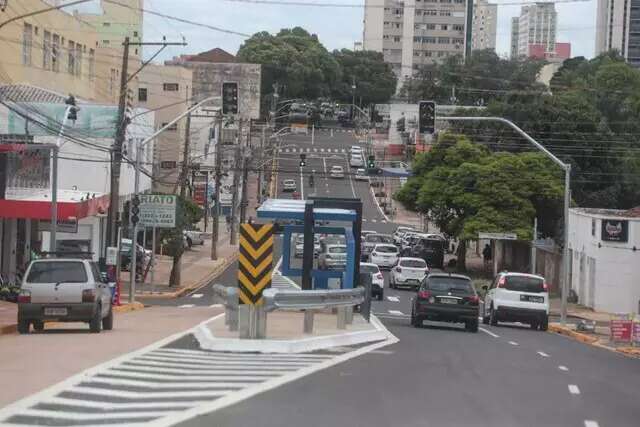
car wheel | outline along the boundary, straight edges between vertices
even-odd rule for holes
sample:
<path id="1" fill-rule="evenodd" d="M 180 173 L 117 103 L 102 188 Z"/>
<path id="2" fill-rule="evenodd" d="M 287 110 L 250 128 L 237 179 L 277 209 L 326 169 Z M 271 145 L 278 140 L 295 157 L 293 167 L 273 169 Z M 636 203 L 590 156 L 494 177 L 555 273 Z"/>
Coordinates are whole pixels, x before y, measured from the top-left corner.
<path id="1" fill-rule="evenodd" d="M 378 294 L 378 298 L 377 296 L 378 301 L 382 301 L 383 299 L 383 293 Z"/>
<path id="2" fill-rule="evenodd" d="M 113 328 L 113 315 L 112 306 L 111 308 L 110 306 L 108 315 L 102 320 L 102 328 L 105 330 L 112 330 Z"/>
<path id="3" fill-rule="evenodd" d="M 483 324 L 488 325 L 490 320 L 489 316 L 487 316 L 485 311 L 483 307 L 483 313 L 482 320 Z"/>
<path id="4" fill-rule="evenodd" d="M 30 321 L 22 319 L 18 319 L 18 323 L 17 328 L 19 334 L 28 334 L 30 330 Z"/>
<path id="5" fill-rule="evenodd" d="M 532 321 L 530 324 L 530 328 L 533 330 L 537 330 L 539 326 L 539 325 L 538 321 Z"/>
<path id="6" fill-rule="evenodd" d="M 465 327 L 467 331 L 475 333 L 478 332 L 478 321 L 477 319 L 475 320 L 470 320 L 465 322 Z"/>
<path id="7" fill-rule="evenodd" d="M 420 320 L 419 319 L 412 310 L 411 319 L 411 324 L 412 326 L 417 328 L 421 326 L 422 321 Z"/>
<path id="8" fill-rule="evenodd" d="M 498 324 L 497 317 L 496 313 L 493 307 L 493 305 L 490 310 L 490 317 L 489 321 L 490 325 L 495 326 Z"/>
<path id="9" fill-rule="evenodd" d="M 90 332 L 95 333 L 99 333 L 101 330 L 102 323 L 101 312 L 101 307 L 102 306 L 98 305 L 94 314 L 92 318 L 89 323 Z"/>
<path id="10" fill-rule="evenodd" d="M 541 321 L 539 325 L 541 331 L 547 331 L 548 329 L 548 317 L 546 314 Z"/>
<path id="11" fill-rule="evenodd" d="M 389 278 L 389 285 L 391 289 L 395 289 L 396 288 L 395 281 L 393 279 L 393 275 L 390 275 Z"/>
<path id="12" fill-rule="evenodd" d="M 39 331 L 43 331 L 45 327 L 44 322 L 42 321 L 34 321 L 33 324 L 34 330 Z"/>

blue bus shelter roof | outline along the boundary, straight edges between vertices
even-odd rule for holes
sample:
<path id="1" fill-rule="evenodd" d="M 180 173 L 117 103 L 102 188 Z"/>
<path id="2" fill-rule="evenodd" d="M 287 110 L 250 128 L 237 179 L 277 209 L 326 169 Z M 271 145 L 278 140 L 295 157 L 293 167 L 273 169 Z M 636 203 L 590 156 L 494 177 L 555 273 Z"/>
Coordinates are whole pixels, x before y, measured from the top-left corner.
<path id="1" fill-rule="evenodd" d="M 285 199 L 266 199 L 257 210 L 257 214 L 258 218 L 276 218 L 304 220 L 305 200 Z M 351 209 L 327 208 L 314 208 L 314 220 L 352 221 L 356 221 L 356 211 Z"/>

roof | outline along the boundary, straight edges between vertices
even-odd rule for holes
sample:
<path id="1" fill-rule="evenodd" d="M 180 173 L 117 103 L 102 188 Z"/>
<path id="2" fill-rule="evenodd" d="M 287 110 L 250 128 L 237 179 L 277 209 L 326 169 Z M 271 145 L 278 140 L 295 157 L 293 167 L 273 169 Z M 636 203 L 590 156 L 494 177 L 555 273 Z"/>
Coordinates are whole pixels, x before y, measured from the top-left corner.
<path id="1" fill-rule="evenodd" d="M 64 103 L 66 97 L 63 95 L 53 91 L 29 85 L 21 84 L 17 84 L 13 85 L 0 85 L 0 97 L 3 101 L 18 102 L 58 103 Z"/>
<path id="2" fill-rule="evenodd" d="M 165 65 L 176 65 L 188 62 L 198 62 L 221 63 L 235 63 L 237 58 L 233 55 L 220 48 L 213 48 L 213 49 L 193 55 L 180 55 L 179 57 L 175 57 L 171 60 L 165 62 Z"/>
<path id="3" fill-rule="evenodd" d="M 434 272 L 436 273 L 431 273 L 427 276 L 430 277 L 449 277 L 461 279 L 471 280 L 471 278 L 465 275 L 459 274 L 440 272 Z"/>
<path id="4" fill-rule="evenodd" d="M 540 275 L 518 272 L 502 271 L 502 272 L 497 273 L 501 275 L 514 276 L 520 276 L 525 277 L 538 278 L 544 280 L 544 277 Z"/>
<path id="5" fill-rule="evenodd" d="M 614 209 L 586 208 L 576 208 L 570 209 L 574 212 L 588 215 L 597 216 L 609 217 L 632 218 L 640 218 L 640 206 L 626 210 Z"/>
<path id="6" fill-rule="evenodd" d="M 284 218 L 289 219 L 304 220 L 305 200 L 287 199 L 267 199 L 257 210 L 257 214 L 258 218 Z M 356 212 L 350 209 L 328 208 L 313 208 L 315 220 L 356 221 Z"/>

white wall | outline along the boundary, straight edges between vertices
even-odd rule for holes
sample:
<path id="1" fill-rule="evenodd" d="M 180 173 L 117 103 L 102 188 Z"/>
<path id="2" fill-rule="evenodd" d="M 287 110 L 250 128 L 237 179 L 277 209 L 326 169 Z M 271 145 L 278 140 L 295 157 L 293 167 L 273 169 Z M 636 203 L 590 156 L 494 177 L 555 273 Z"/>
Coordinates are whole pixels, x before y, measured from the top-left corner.
<path id="1" fill-rule="evenodd" d="M 609 215 L 598 215 L 588 214 L 572 209 L 570 215 L 569 247 L 572 251 L 572 275 L 571 286 L 578 294 L 580 303 L 589 306 L 599 311 L 626 313 L 636 312 L 640 295 L 640 250 L 636 251 L 631 250 L 634 246 L 640 248 L 640 218 L 620 218 Z M 601 220 L 608 219 L 627 219 L 629 223 L 629 237 L 627 243 L 619 243 L 601 240 Z M 596 271 L 591 284 L 590 267 Z M 595 221 L 595 232 L 592 236 L 592 220 Z"/>
<path id="2" fill-rule="evenodd" d="M 383 32 L 384 10 L 384 0 L 365 0 L 364 17 L 363 46 L 365 50 L 370 50 L 382 52 L 383 48 Z"/>

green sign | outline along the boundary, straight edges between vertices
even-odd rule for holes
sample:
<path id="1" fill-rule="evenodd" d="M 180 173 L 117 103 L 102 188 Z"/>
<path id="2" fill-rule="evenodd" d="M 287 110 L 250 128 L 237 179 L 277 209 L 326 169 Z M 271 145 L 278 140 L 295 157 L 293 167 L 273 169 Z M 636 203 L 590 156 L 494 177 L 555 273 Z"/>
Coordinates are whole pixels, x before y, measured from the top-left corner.
<path id="1" fill-rule="evenodd" d="M 176 217 L 177 197 L 173 195 L 153 194 L 139 195 L 140 202 L 139 211 L 140 224 L 145 227 L 174 228 L 176 223 Z"/>

